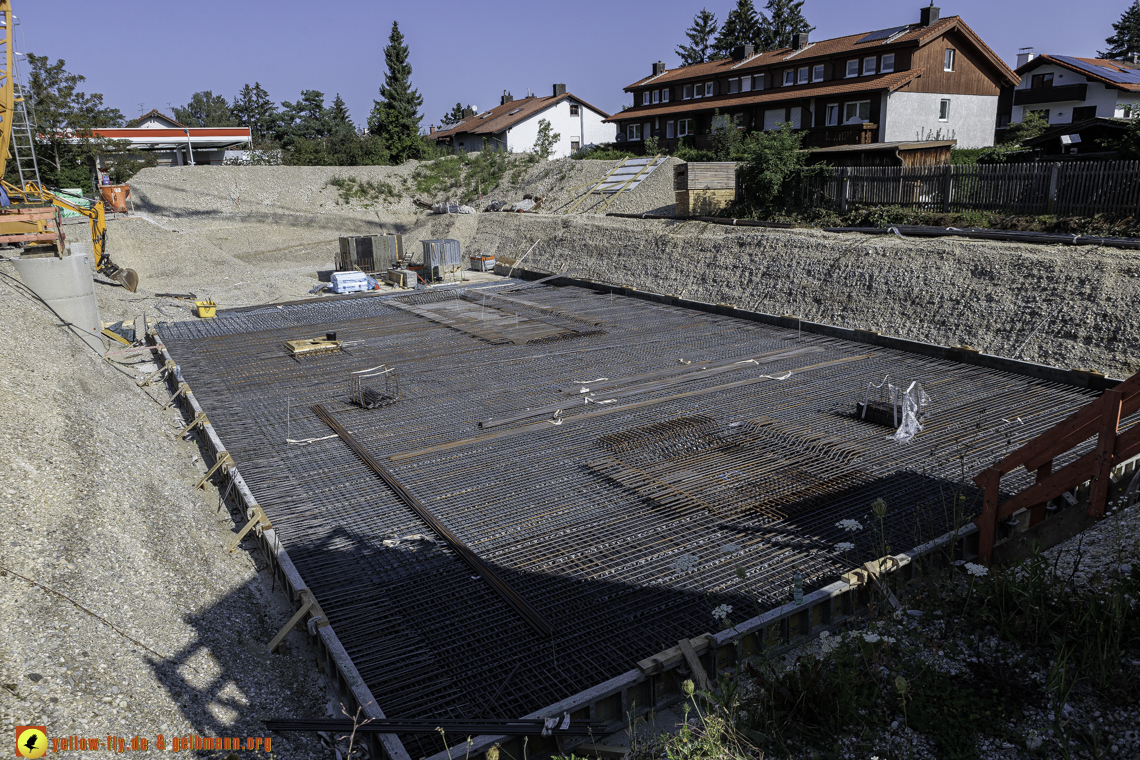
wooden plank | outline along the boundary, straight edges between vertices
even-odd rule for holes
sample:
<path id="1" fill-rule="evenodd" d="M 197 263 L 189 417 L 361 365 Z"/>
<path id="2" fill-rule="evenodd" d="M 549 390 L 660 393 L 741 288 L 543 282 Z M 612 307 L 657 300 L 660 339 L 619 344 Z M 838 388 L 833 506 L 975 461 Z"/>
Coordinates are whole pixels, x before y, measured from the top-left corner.
<path id="1" fill-rule="evenodd" d="M 694 676 L 698 689 L 706 692 L 710 690 L 710 683 L 706 672 L 688 639 L 680 639 L 678 644 L 693 676 Z"/>
<path id="2" fill-rule="evenodd" d="M 1030 511 L 1030 517 L 1028 525 L 1031 528 L 1043 521 L 1045 517 L 1047 504 L 1043 502 L 1032 507 Z M 1039 468 L 1036 473 L 1035 484 L 1040 484 L 1045 481 L 1052 472 L 1053 461 L 1051 460 Z"/>
<path id="3" fill-rule="evenodd" d="M 985 471 L 985 487 L 982 514 L 974 521 L 979 530 L 979 539 L 978 556 L 980 563 L 988 565 L 992 555 L 993 546 L 998 518 L 998 503 L 1001 473 L 992 467 Z"/>
<path id="4" fill-rule="evenodd" d="M 1100 426 L 1088 513 L 1092 518 L 1104 515 L 1113 464 L 1113 458 L 1121 414 L 1124 393 L 1117 389 L 1112 389 L 1104 392 L 1102 410 L 1103 415 Z"/>

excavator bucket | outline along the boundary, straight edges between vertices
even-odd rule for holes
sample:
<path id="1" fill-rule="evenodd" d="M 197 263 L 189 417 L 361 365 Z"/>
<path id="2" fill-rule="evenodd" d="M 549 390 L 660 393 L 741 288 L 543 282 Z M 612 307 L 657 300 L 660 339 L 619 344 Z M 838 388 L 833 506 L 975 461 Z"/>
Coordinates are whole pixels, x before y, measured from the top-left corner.
<path id="1" fill-rule="evenodd" d="M 139 282 L 139 277 L 133 269 L 125 268 L 120 270 L 114 275 L 114 279 L 130 292 L 136 292 Z"/>

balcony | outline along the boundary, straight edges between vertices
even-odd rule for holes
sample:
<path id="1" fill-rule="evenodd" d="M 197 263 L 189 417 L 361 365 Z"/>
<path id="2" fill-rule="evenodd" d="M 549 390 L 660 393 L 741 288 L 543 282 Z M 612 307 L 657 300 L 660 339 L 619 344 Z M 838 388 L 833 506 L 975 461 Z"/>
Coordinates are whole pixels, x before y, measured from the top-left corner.
<path id="1" fill-rule="evenodd" d="M 871 144 L 878 141 L 878 125 L 874 123 L 852 124 L 810 128 L 799 131 L 803 134 L 802 146 L 806 148 L 820 148 L 843 145 L 856 145 Z"/>
<path id="2" fill-rule="evenodd" d="M 1082 102 L 1086 99 L 1087 83 L 1082 83 L 1070 85 L 1043 87 L 1025 89 L 1018 89 L 1014 91 L 1014 105 L 1023 106 L 1062 102 L 1077 101 Z"/>

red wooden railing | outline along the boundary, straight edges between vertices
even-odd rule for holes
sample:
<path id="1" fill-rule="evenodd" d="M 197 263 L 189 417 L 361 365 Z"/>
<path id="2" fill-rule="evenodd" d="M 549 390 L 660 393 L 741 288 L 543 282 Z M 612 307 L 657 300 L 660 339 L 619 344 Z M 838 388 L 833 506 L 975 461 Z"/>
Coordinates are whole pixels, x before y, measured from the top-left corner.
<path id="1" fill-rule="evenodd" d="M 1113 467 L 1140 453 L 1140 424 L 1124 432 L 1119 431 L 1121 420 L 1140 410 L 1140 373 L 1137 373 L 1039 436 L 974 478 L 975 485 L 984 489 L 983 513 L 974 521 L 979 531 L 979 560 L 986 563 L 990 562 L 998 523 L 1021 509 L 1030 509 L 1029 527 L 1042 522 L 1049 501 L 1086 482 L 1091 484 L 1087 512 L 1090 517 L 1102 517 L 1105 510 Z M 1000 478 L 1022 466 L 1036 474 L 1036 483 L 999 505 Z M 1053 471 L 1053 460 L 1093 436 L 1097 436 L 1097 448 L 1059 470 Z"/>

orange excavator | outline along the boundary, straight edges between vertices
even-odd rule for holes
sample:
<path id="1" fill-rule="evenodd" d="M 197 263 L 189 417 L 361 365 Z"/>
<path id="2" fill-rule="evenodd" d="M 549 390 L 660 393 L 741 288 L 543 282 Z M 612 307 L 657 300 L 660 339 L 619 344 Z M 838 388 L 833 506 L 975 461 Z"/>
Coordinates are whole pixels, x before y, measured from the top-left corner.
<path id="1" fill-rule="evenodd" d="M 24 90 L 17 81 L 13 29 L 17 22 L 9 0 L 0 0 L 0 99 L 0 177 L 4 176 L 10 160 L 17 166 L 20 182 L 19 186 L 0 180 L 0 244 L 17 244 L 29 252 L 64 255 L 65 241 L 59 212 L 64 208 L 87 218 L 97 272 L 119 283 L 132 293 L 138 288 L 138 275 L 134 270 L 120 267 L 111 261 L 106 249 L 107 226 L 103 202 L 97 199 L 88 206 L 61 196 L 45 187 L 40 182 L 34 142 L 35 131 L 29 115 Z"/>

